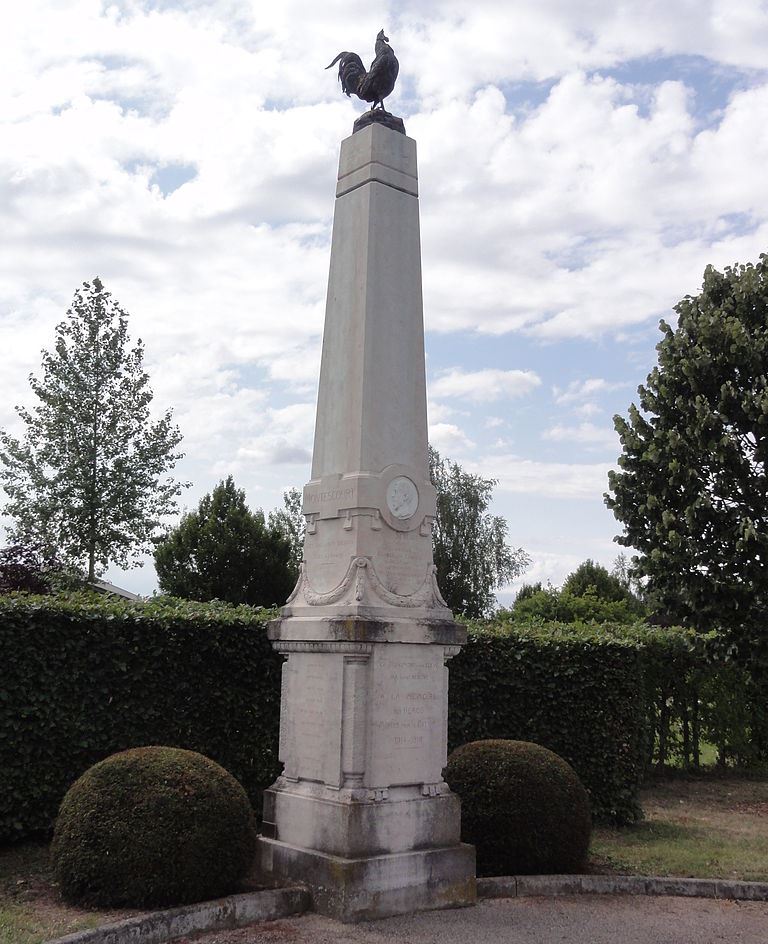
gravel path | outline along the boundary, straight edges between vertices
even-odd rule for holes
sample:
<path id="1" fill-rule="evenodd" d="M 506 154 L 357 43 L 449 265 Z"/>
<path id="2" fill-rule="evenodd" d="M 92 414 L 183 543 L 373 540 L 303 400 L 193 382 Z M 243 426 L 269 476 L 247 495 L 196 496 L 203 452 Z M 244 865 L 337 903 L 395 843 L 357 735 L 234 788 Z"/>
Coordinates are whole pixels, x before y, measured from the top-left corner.
<path id="1" fill-rule="evenodd" d="M 226 932 L 211 932 L 184 940 L 184 944 L 471 944 L 601 944 L 768 944 L 768 903 L 667 897 L 581 895 L 570 897 L 485 900 L 473 908 L 423 913 L 348 926 L 314 914 Z"/>

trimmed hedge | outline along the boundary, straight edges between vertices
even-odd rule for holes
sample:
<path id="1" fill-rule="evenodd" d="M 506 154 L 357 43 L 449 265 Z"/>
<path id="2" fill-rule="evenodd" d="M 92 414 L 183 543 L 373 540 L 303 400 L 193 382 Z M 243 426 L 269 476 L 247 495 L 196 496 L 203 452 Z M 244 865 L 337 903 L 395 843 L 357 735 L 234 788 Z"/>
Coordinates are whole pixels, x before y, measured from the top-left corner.
<path id="1" fill-rule="evenodd" d="M 51 849 L 56 879 L 66 900 L 106 907 L 125 905 L 136 907 L 181 904 L 228 895 L 250 869 L 257 844 L 252 807 L 241 785 L 225 769 L 199 753 L 161 746 L 150 746 L 117 753 L 91 767 L 69 788 L 60 808 Z"/>
<path id="2" fill-rule="evenodd" d="M 131 747 L 160 744 L 194 750 L 215 760 L 241 782 L 256 810 L 260 810 L 260 791 L 273 781 L 279 770 L 276 756 L 279 715 L 281 658 L 271 649 L 265 630 L 270 611 L 166 599 L 134 604 L 89 594 L 64 597 L 35 597 L 18 594 L 0 598 L 0 841 L 50 829 L 67 788 L 91 765 L 109 755 Z"/>
<path id="3" fill-rule="evenodd" d="M 642 816 L 637 795 L 643 772 L 647 733 L 641 646 L 631 634 L 589 625 L 546 624 L 539 626 L 500 625 L 483 627 L 470 623 L 468 644 L 450 663 L 449 749 L 479 739 L 510 739 L 532 741 L 556 753 L 571 764 L 589 792 L 594 818 L 622 823 L 633 822 Z"/>
<path id="4" fill-rule="evenodd" d="M 50 830 L 65 791 L 90 765 L 120 750 L 157 743 L 198 751 L 219 763 L 242 783 L 258 815 L 261 809 L 261 791 L 277 777 L 281 660 L 266 638 L 266 622 L 276 614 L 270 611 L 161 598 L 141 604 L 88 595 L 38 597 L 14 594 L 0 598 L 0 841 Z M 659 705 L 664 703 L 667 658 L 687 659 L 693 642 L 679 631 L 622 626 L 470 624 L 468 644 L 450 664 L 449 747 L 486 737 L 536 741 L 568 760 L 587 788 L 595 817 L 626 823 L 641 815 L 636 794 L 650 751 Z"/>

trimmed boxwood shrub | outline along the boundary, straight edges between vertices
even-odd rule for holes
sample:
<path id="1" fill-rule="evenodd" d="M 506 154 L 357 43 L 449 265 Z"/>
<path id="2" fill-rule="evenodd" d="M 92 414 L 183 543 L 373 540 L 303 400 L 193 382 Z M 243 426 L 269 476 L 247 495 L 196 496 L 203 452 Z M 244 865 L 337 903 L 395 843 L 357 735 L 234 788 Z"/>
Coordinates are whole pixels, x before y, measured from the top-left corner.
<path id="1" fill-rule="evenodd" d="M 145 906 L 181 904 L 220 896 L 232 891 L 250 867 L 255 852 L 256 836 L 252 809 L 242 786 L 222 767 L 198 753 L 174 748 L 154 746 L 120 752 L 94 765 L 77 780 L 64 797 L 56 823 L 51 852 L 55 875 L 65 899 L 102 906 Z"/>
<path id="2" fill-rule="evenodd" d="M 277 777 L 281 658 L 266 638 L 266 622 L 274 613 L 252 608 L 164 599 L 138 604 L 89 594 L 61 597 L 38 597 L 16 594 L 0 597 L 0 842 L 51 829 L 66 789 L 90 766 L 115 752 L 149 744 L 163 744 L 198 751 L 228 769 L 244 787 L 255 810 L 261 812 L 261 791 Z"/>
<path id="3" fill-rule="evenodd" d="M 444 774 L 447 783 L 462 798 L 461 839 L 476 847 L 478 875 L 546 874 L 575 872 L 583 867 L 588 852 L 591 828 L 590 804 L 586 790 L 570 765 L 551 751 L 530 742 L 497 739 L 477 741 L 461 746 L 450 755 Z"/>

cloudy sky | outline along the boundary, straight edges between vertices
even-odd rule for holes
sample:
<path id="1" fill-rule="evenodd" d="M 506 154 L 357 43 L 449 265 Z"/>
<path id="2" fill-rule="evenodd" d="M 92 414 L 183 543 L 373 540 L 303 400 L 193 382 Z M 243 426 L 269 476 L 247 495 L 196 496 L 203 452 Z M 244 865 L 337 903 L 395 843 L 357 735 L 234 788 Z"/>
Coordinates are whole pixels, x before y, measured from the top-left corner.
<path id="1" fill-rule="evenodd" d="M 188 508 L 230 472 L 255 507 L 275 508 L 284 489 L 308 479 L 339 144 L 364 104 L 342 96 L 328 62 L 343 48 L 371 61 L 375 34 L 384 26 L 402 66 L 398 86 L 387 103 L 418 142 L 431 441 L 444 454 L 497 481 L 495 511 L 508 519 L 512 544 L 526 548 L 535 562 L 526 577 L 556 583 L 588 556 L 610 565 L 621 549 L 611 541 L 618 527 L 601 500 L 619 450 L 611 415 L 625 411 L 654 362 L 659 321 L 683 295 L 699 291 L 704 266 L 753 261 L 768 247 L 768 4 L 759 0 L 492 0 L 379 3 L 223 0 L 26 0 L 3 11 L 0 65 L 0 426 L 18 431 L 12 406 L 31 402 L 28 382 L 80 282 L 98 274 L 130 316 L 131 335 L 143 338 L 158 409 L 172 406 L 186 439 L 178 475 L 194 482 L 183 499 Z M 155 578 L 151 567 L 109 575 L 128 589 L 150 593 Z"/>

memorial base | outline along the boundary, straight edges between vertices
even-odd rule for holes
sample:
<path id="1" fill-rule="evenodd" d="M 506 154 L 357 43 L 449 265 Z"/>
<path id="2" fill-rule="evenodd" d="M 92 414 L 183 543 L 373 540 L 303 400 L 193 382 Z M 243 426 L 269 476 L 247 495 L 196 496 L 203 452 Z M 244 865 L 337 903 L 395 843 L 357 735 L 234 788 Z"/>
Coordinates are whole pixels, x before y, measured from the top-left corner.
<path id="1" fill-rule="evenodd" d="M 271 878 L 304 882 L 310 887 L 316 912 L 346 922 L 375 919 L 427 910 L 470 906 L 476 903 L 475 851 L 472 846 L 460 844 L 447 848 L 429 849 L 350 859 L 293 846 L 287 843 L 262 837 L 259 841 L 259 858 L 262 874 Z"/>
<path id="2" fill-rule="evenodd" d="M 277 784 L 264 792 L 262 836 L 295 846 L 349 859 L 404 852 L 420 849 L 451 847 L 460 844 L 460 805 L 458 797 L 443 783 L 425 787 L 398 787 L 372 792 L 380 799 L 359 799 L 369 792 L 365 790 L 332 790 L 322 785 L 304 782 L 291 784 L 280 778 Z M 431 795 L 424 795 L 421 791 L 431 791 Z"/>

